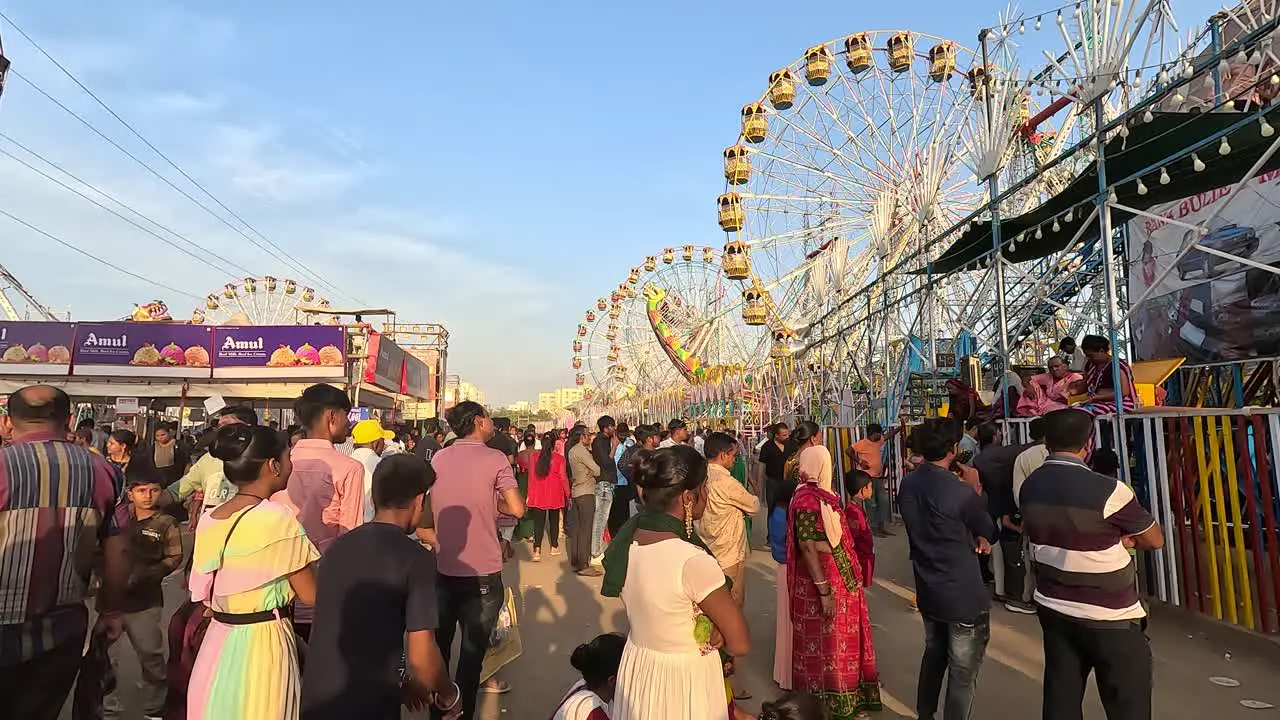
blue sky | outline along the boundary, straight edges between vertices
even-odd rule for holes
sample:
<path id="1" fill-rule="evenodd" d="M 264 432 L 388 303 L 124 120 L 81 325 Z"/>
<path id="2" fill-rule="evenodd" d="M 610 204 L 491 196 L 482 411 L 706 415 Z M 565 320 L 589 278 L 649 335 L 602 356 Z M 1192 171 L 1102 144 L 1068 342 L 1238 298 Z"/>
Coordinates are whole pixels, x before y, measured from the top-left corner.
<path id="1" fill-rule="evenodd" d="M 443 321 L 453 333 L 449 367 L 502 403 L 572 382 L 568 346 L 582 310 L 624 278 L 628 268 L 667 245 L 724 243 L 714 219 L 714 199 L 723 188 L 720 151 L 737 137 L 739 107 L 760 95 L 769 72 L 797 58 L 806 47 L 864 29 L 907 27 L 973 45 L 979 25 L 995 21 L 1003 5 L 928 1 L 912 3 L 647 2 L 451 3 L 393 0 L 375 3 L 152 0 L 8 0 L 2 9 L 124 117 L 238 213 L 321 276 L 370 305 L 395 307 L 402 321 Z M 259 274 L 296 275 L 151 176 L 12 75 L 0 106 L 1 131 L 218 254 Z M 178 289 L 201 297 L 232 278 L 161 243 L 0 157 L 0 207 L 99 256 Z M 197 301 L 113 272 L 0 218 L 2 261 L 45 303 L 89 320 L 122 316 L 136 303 L 159 298 L 184 317 Z M 163 164 L 6 26 L 4 48 L 16 69 L 157 168 Z M 1174 4 L 1183 22 L 1202 21 L 1210 6 L 1199 2 Z"/>

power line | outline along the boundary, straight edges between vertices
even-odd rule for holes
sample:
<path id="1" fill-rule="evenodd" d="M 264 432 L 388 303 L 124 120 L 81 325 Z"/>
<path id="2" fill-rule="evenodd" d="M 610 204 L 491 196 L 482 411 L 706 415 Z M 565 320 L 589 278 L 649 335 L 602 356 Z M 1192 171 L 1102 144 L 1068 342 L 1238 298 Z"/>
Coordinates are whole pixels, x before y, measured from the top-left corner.
<path id="1" fill-rule="evenodd" d="M 96 200 L 78 189 L 67 184 L 0 147 L 0 153 L 66 190 L 75 194 L 98 207 L 163 242 L 203 264 L 213 264 L 221 271 L 235 276 L 235 271 L 227 271 L 227 265 L 249 275 L 254 275 L 251 271 L 233 262 L 222 258 L 179 233 L 158 222 L 119 200 L 92 184 L 69 172 L 59 165 L 1 132 L 0 137 L 9 142 L 70 178 L 142 219 L 180 239 L 209 256 L 208 258 L 201 257 L 163 236 Z"/>
<path id="2" fill-rule="evenodd" d="M 0 214 L 21 225 L 87 258 L 128 276 L 168 291 L 182 295 L 199 301 L 203 298 L 156 281 L 125 269 L 78 247 L 10 213 L 4 209 L 0 209 Z"/>
<path id="3" fill-rule="evenodd" d="M 250 236 L 197 199 L 103 132 L 87 120 L 19 72 L 11 69 L 10 73 L 23 81 L 51 102 L 70 115 L 91 131 L 114 147 L 150 173 L 214 218 L 258 247 L 274 259 L 287 265 L 291 264 L 289 257 L 273 251 L 258 240 Z"/>
<path id="4" fill-rule="evenodd" d="M 0 17 L 93 100 L 165 162 L 231 216 L 268 245 L 285 256 L 286 266 L 291 260 L 295 267 L 316 280 L 317 284 L 326 285 L 336 292 L 361 304 L 366 304 L 327 281 L 301 261 L 289 254 L 241 216 L 230 208 L 157 147 L 114 110 L 4 13 L 0 10 Z M 228 226 L 240 233 L 277 259 L 280 259 L 227 220 L 200 203 L 148 166 L 143 166 Z M 67 111 L 71 111 L 39 88 L 31 80 L 12 70 L 16 75 Z M 136 161 L 142 162 L 91 126 L 89 127 Z M 83 122 L 82 118 L 72 112 L 71 114 Z"/>

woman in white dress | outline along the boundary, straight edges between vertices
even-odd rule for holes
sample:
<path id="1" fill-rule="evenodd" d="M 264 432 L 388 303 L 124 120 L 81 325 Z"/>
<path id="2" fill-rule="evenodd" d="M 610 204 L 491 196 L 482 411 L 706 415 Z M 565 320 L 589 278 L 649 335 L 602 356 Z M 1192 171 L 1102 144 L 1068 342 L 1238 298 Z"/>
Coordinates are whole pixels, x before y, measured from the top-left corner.
<path id="1" fill-rule="evenodd" d="M 734 658 L 748 654 L 750 642 L 746 621 L 718 564 L 692 527 L 705 510 L 706 459 L 690 446 L 676 446 L 655 451 L 637 464 L 636 479 L 644 497 L 644 510 L 625 524 L 605 554 L 603 595 L 621 597 L 627 610 L 630 630 L 619 670 L 610 715 L 611 720 L 728 720 L 730 713 L 721 649 Z"/>

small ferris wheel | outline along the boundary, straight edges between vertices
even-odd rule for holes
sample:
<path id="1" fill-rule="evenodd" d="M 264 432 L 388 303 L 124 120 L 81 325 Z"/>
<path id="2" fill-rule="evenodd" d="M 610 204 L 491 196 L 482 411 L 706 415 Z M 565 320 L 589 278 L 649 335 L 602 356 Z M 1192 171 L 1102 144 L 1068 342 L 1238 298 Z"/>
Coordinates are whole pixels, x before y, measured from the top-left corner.
<path id="1" fill-rule="evenodd" d="M 768 356 L 767 312 L 759 282 L 745 272 L 741 278 L 724 273 L 721 253 L 714 248 L 686 245 L 646 257 L 607 298 L 600 298 L 585 314 L 574 338 L 572 363 L 581 384 L 590 383 L 610 394 L 653 393 L 694 382 L 711 367 L 750 367 Z"/>
<path id="2" fill-rule="evenodd" d="M 238 282 L 227 284 L 218 291 L 208 295 L 203 306 L 193 310 L 192 322 L 198 324 L 237 325 L 290 325 L 308 321 L 307 309 L 313 307 L 327 308 L 331 304 L 327 298 L 318 297 L 314 288 L 301 286 L 294 280 L 265 276 L 260 277 L 246 277 Z"/>

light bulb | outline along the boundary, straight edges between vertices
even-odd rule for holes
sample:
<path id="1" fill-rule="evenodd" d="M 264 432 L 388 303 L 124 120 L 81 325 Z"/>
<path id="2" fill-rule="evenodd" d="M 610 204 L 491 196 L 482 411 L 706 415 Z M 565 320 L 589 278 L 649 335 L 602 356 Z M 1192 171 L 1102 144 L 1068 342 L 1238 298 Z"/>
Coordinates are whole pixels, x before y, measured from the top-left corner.
<path id="1" fill-rule="evenodd" d="M 1158 82 L 1161 84 L 1167 84 L 1171 81 L 1171 77 L 1167 69 L 1162 68 L 1158 76 Z"/>
<path id="2" fill-rule="evenodd" d="M 1136 83 L 1140 82 L 1141 78 L 1141 69 L 1135 69 L 1133 76 L 1133 82 Z"/>
<path id="3" fill-rule="evenodd" d="M 1192 153 L 1193 168 L 1197 172 L 1201 172 L 1205 170 L 1205 163 L 1200 159 L 1196 153 Z"/>
<path id="4" fill-rule="evenodd" d="M 1218 150 L 1218 153 L 1223 156 L 1228 155 L 1231 151 L 1230 146 L 1226 137 L 1224 136 L 1221 140 Z"/>
<path id="5" fill-rule="evenodd" d="M 1064 20 L 1061 11 L 1058 11 L 1056 19 L 1056 21 L 1059 25 L 1063 25 L 1064 24 Z"/>
<path id="6" fill-rule="evenodd" d="M 1148 123 L 1152 122 L 1154 118 L 1153 114 L 1149 108 L 1143 112 L 1142 120 L 1144 123 Z"/>
<path id="7" fill-rule="evenodd" d="M 1019 30 L 1019 34 L 1025 35 L 1026 31 L 1026 24 L 1024 20 L 1020 25 Z"/>
<path id="8" fill-rule="evenodd" d="M 1267 121 L 1265 117 L 1260 118 L 1260 125 L 1261 135 L 1264 137 L 1270 137 L 1275 133 L 1275 129 Z"/>
<path id="9" fill-rule="evenodd" d="M 1229 64 L 1224 57 L 1220 62 L 1217 68 L 1219 75 L 1225 75 L 1229 72 L 1230 68 Z"/>
<path id="10" fill-rule="evenodd" d="M 1041 29 L 1041 19 L 1038 15 L 1035 22 L 1034 29 L 1037 30 L 1037 31 Z"/>
<path id="11" fill-rule="evenodd" d="M 1246 53 L 1242 47 L 1233 59 L 1232 62 L 1236 64 L 1248 64 L 1248 57 Z"/>
<path id="12" fill-rule="evenodd" d="M 1189 79 L 1194 76 L 1194 68 L 1189 62 L 1184 65 L 1182 71 L 1184 78 Z"/>
<path id="13" fill-rule="evenodd" d="M 1185 98 L 1180 90 L 1175 92 L 1173 96 L 1173 100 L 1175 104 L 1180 105 L 1185 102 Z"/>
<path id="14" fill-rule="evenodd" d="M 1071 222 L 1073 219 L 1073 208 L 1067 211 L 1063 219 L 1067 222 Z"/>
<path id="15" fill-rule="evenodd" d="M 1136 184 L 1137 193 L 1140 195 L 1145 195 L 1149 192 L 1147 187 L 1139 177 Z"/>
<path id="16" fill-rule="evenodd" d="M 1035 238 L 1038 240 L 1043 238 L 1043 233 L 1041 227 L 1037 226 L 1035 234 Z"/>
<path id="17" fill-rule="evenodd" d="M 1121 138 L 1127 138 L 1129 134 L 1129 130 L 1127 124 L 1122 124 L 1119 129 L 1118 133 Z"/>
<path id="18" fill-rule="evenodd" d="M 1074 14 L 1078 20 L 1083 16 L 1081 5 L 1077 4 L 1074 10 Z"/>
<path id="19" fill-rule="evenodd" d="M 1160 171 L 1159 183 L 1162 185 L 1167 185 L 1170 183 L 1171 179 L 1166 169 L 1162 167 Z"/>
<path id="20" fill-rule="evenodd" d="M 1113 203 L 1117 203 L 1118 199 L 1115 189 L 1111 188 L 1108 195 L 1108 202 Z"/>
<path id="21" fill-rule="evenodd" d="M 1060 225 L 1057 218 L 1055 218 L 1052 226 L 1051 230 L 1056 233 L 1060 230 Z"/>
<path id="22" fill-rule="evenodd" d="M 1280 75 L 1272 74 L 1270 78 L 1270 84 L 1275 85 L 1280 84 Z"/>

